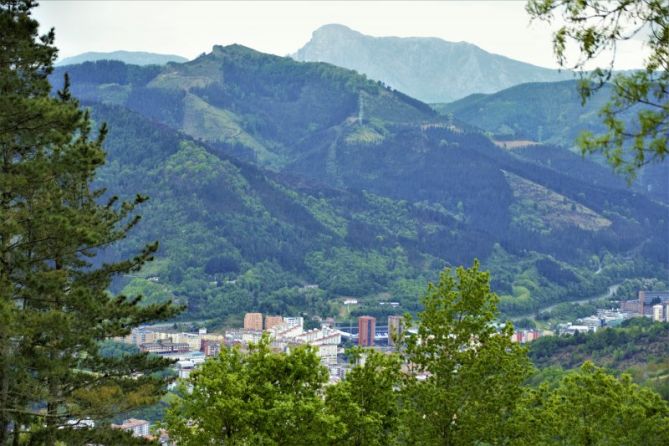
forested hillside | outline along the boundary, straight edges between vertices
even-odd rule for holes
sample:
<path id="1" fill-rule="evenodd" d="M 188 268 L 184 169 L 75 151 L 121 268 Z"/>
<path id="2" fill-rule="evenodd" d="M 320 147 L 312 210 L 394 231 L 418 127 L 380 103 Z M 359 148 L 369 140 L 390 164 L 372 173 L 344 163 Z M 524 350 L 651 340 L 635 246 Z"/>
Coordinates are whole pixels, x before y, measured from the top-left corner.
<path id="1" fill-rule="evenodd" d="M 579 162 L 580 156 L 567 150 L 557 149 L 575 147 L 577 138 L 583 131 L 602 132 L 604 128 L 599 112 L 611 95 L 611 87 L 606 85 L 582 105 L 576 80 L 562 82 L 521 84 L 493 94 L 476 94 L 448 104 L 437 104 L 432 106 L 441 113 L 458 119 L 489 132 L 499 145 L 511 149 L 518 155 L 581 178 L 590 178 L 597 184 L 622 188 L 630 188 L 623 179 L 612 174 L 608 165 L 603 169 L 595 165 L 598 160 L 604 162 L 596 157 Z M 631 188 L 669 204 L 669 165 L 662 163 L 646 166 L 641 172 Z M 632 118 L 638 109 L 632 108 L 621 117 Z"/>
<path id="2" fill-rule="evenodd" d="M 544 370 L 543 376 L 548 378 L 554 372 L 556 367 L 567 369 L 577 368 L 587 361 L 591 361 L 599 366 L 607 368 L 618 373 L 625 372 L 631 373 L 636 381 L 646 384 L 661 393 L 665 399 L 669 399 L 669 323 L 654 322 L 649 319 L 635 318 L 624 322 L 621 327 L 603 329 L 595 333 L 581 334 L 563 337 L 544 337 L 530 344 L 529 355 L 535 365 Z"/>
<path id="3" fill-rule="evenodd" d="M 457 119 L 436 114 L 428 105 L 350 71 L 320 63 L 301 63 L 235 46 L 220 47 L 188 63 L 142 67 L 107 61 L 62 67 L 51 77 L 57 87 L 64 71 L 71 75 L 73 92 L 95 110 L 95 119 L 110 122 L 109 161 L 99 181 L 129 195 L 140 191 L 153 196 L 135 240 L 158 239 L 163 243 L 159 259 L 143 277 L 134 277 L 116 285 L 157 299 L 173 295 L 189 303 L 188 317 L 222 318 L 249 309 L 284 313 L 302 311 L 315 315 L 337 314 L 340 295 L 362 298 L 361 312 L 383 315 L 389 310 L 378 301 L 401 301 L 401 311 L 414 309 L 426 282 L 446 265 L 468 264 L 478 257 L 492 272 L 494 290 L 503 295 L 502 310 L 511 313 L 535 311 L 550 303 L 597 294 L 624 277 L 655 277 L 666 271 L 667 207 L 631 190 L 596 165 L 583 168 L 579 158 L 551 162 L 496 146 L 483 132 Z M 306 284 L 318 284 L 318 290 L 302 288 Z"/>

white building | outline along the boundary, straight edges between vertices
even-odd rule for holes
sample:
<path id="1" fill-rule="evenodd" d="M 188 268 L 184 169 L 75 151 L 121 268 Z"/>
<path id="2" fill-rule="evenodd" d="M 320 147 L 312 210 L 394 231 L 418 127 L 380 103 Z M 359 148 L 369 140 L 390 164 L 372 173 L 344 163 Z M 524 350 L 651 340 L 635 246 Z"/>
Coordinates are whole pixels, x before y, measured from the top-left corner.
<path id="1" fill-rule="evenodd" d="M 304 321 L 302 317 L 287 317 L 289 318 L 284 318 L 283 323 L 276 325 L 270 329 L 268 331 L 273 339 L 280 340 L 285 340 L 294 338 L 303 334 L 304 332 L 303 327 Z"/>
<path id="2" fill-rule="evenodd" d="M 657 304 L 652 306 L 652 320 L 660 322 L 664 321 L 663 306 L 662 304 Z"/>
<path id="3" fill-rule="evenodd" d="M 588 327 L 591 331 L 595 331 L 599 328 L 603 326 L 603 322 L 599 316 L 593 315 L 594 316 L 589 316 L 584 318 L 578 319 L 579 325 L 583 325 Z"/>
<path id="4" fill-rule="evenodd" d="M 324 326 L 320 329 L 316 329 L 308 331 L 294 338 L 297 342 L 304 343 L 317 347 L 318 351 L 317 353 L 321 361 L 325 365 L 333 365 L 337 363 L 338 346 L 341 342 L 341 333 L 337 330 Z"/>
<path id="5" fill-rule="evenodd" d="M 150 425 L 148 421 L 144 420 L 134 419 L 126 419 L 121 425 L 116 425 L 112 424 L 112 428 L 119 429 L 131 432 L 134 437 L 145 437 L 150 435 L 149 429 Z"/>
<path id="6" fill-rule="evenodd" d="M 590 326 L 584 325 L 573 325 L 570 323 L 566 324 L 560 324 L 559 329 L 559 334 L 566 334 L 573 335 L 578 332 L 581 333 L 593 332 L 597 331 L 597 327 Z"/>
<path id="7" fill-rule="evenodd" d="M 285 318 L 283 323 L 275 326 L 268 330 L 274 342 L 278 345 L 301 344 L 305 344 L 314 346 L 321 361 L 324 365 L 333 365 L 337 363 L 338 346 L 341 342 L 341 333 L 337 330 L 324 325 L 321 329 L 313 329 L 305 332 L 303 329 L 303 318 Z"/>

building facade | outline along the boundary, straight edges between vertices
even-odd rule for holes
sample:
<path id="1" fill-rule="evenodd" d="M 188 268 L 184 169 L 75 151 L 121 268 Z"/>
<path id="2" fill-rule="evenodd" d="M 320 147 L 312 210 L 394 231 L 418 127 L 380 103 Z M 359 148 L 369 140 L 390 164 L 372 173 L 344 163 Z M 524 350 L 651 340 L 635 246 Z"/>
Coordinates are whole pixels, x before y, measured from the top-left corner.
<path id="1" fill-rule="evenodd" d="M 654 305 L 664 305 L 665 303 L 669 303 L 669 291 L 642 291 L 644 290 L 638 292 L 639 304 L 641 314 L 645 316 L 653 316 L 653 309 Z"/>
<path id="2" fill-rule="evenodd" d="M 652 306 L 652 318 L 654 321 L 661 322 L 665 321 L 665 318 L 663 312 L 663 305 L 661 304 L 657 304 Z"/>
<path id="3" fill-rule="evenodd" d="M 365 347 L 373 346 L 374 342 L 376 326 L 376 318 L 369 316 L 363 316 L 358 318 L 358 345 Z"/>
<path id="4" fill-rule="evenodd" d="M 204 352 L 204 355 L 208 357 L 213 356 L 219 356 L 221 349 L 221 341 L 203 339 L 201 342 L 201 347 L 200 351 Z"/>
<path id="5" fill-rule="evenodd" d="M 161 354 L 177 353 L 186 352 L 190 351 L 190 346 L 186 343 L 176 343 L 169 339 L 161 339 L 156 342 L 148 343 L 141 344 L 139 347 L 141 351 L 146 352 Z"/>
<path id="6" fill-rule="evenodd" d="M 262 331 L 263 327 L 263 318 L 262 313 L 246 313 L 244 317 L 244 329 L 247 330 Z"/>
<path id="7" fill-rule="evenodd" d="M 269 330 L 275 326 L 276 326 L 283 323 L 283 317 L 281 316 L 266 316 L 265 319 L 265 330 Z"/>

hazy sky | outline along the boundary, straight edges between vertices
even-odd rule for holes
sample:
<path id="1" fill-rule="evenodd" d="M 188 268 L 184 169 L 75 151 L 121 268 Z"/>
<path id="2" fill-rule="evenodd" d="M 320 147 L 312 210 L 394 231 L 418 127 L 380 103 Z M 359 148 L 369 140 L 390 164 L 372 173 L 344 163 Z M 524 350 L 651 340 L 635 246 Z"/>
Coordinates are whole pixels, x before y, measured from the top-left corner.
<path id="1" fill-rule="evenodd" d="M 42 0 L 34 15 L 44 27 L 55 27 L 60 56 L 66 57 L 89 51 L 134 50 L 176 54 L 191 58 L 210 50 L 213 45 L 239 43 L 261 51 L 281 55 L 292 53 L 305 44 L 315 29 L 327 23 L 340 23 L 366 34 L 377 36 L 426 36 L 473 43 L 488 51 L 541 66 L 556 67 L 551 46 L 551 30 L 545 22 L 531 23 L 524 9 L 525 1 L 432 1 L 428 2 L 408 1 L 345 1 L 341 2 L 309 1 L 286 2 L 282 1 L 204 1 L 72 1 Z M 618 50 L 617 69 L 641 67 L 643 53 L 640 41 L 633 41 Z"/>

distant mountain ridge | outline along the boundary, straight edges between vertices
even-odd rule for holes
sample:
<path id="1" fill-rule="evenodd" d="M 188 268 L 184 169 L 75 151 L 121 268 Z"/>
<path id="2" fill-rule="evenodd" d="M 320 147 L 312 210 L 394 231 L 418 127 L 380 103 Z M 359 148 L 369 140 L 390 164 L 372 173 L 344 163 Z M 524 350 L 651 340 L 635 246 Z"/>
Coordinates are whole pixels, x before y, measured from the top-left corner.
<path id="1" fill-rule="evenodd" d="M 142 66 L 147 65 L 164 65 L 170 62 L 182 63 L 188 61 L 186 57 L 170 54 L 161 54 L 148 52 L 134 51 L 125 51 L 121 50 L 110 52 L 87 52 L 74 56 L 65 58 L 56 62 L 56 66 L 61 66 L 79 64 L 86 62 L 92 62 L 100 60 L 114 60 L 123 62 L 127 64 L 138 65 Z"/>
<path id="2" fill-rule="evenodd" d="M 450 42 L 436 38 L 412 37 L 374 37 L 362 34 L 343 25 L 331 24 L 317 29 L 309 42 L 291 57 L 299 61 L 324 62 L 355 70 L 375 80 L 379 80 L 390 86 L 425 102 L 432 103 L 453 101 L 475 93 L 492 93 L 519 84 L 529 82 L 546 82 L 571 79 L 571 73 L 543 68 L 487 52 L 472 44 L 464 42 Z"/>

